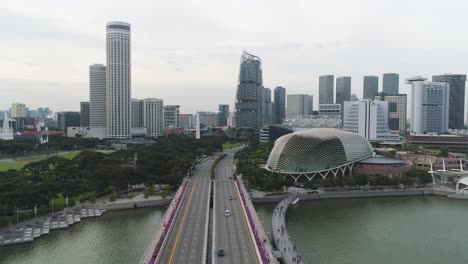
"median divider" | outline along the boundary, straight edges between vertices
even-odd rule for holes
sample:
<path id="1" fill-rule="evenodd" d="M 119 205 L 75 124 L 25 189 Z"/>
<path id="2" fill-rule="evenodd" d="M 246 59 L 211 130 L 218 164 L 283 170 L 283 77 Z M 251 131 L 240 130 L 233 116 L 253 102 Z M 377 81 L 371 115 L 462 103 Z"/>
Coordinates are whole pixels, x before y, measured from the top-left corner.
<path id="1" fill-rule="evenodd" d="M 217 165 L 221 160 L 227 156 L 227 154 L 222 154 L 216 158 L 211 167 L 211 180 L 215 180 L 215 170 Z"/>

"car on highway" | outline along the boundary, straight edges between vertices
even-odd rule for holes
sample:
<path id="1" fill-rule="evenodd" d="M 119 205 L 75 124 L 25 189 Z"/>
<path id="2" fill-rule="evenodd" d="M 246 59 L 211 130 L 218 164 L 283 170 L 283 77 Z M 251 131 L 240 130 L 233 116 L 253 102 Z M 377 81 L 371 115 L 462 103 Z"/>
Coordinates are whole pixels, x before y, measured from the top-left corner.
<path id="1" fill-rule="evenodd" d="M 230 216 L 230 210 L 228 209 L 225 210 L 225 215 L 226 217 Z"/>
<path id="2" fill-rule="evenodd" d="M 223 249 L 221 248 L 219 248 L 217 252 L 217 255 L 220 257 L 224 256 L 225 254 Z"/>
<path id="3" fill-rule="evenodd" d="M 229 196 L 229 200 L 234 200 L 234 197 L 233 196 Z"/>

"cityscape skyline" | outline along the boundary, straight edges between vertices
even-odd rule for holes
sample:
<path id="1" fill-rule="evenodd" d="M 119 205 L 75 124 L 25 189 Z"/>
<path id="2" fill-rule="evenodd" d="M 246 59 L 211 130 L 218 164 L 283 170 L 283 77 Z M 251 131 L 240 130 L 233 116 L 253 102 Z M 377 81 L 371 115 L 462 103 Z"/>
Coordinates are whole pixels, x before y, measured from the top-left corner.
<path id="1" fill-rule="evenodd" d="M 221 16 L 227 13 L 234 19 L 244 14 L 235 14 L 228 8 L 241 9 L 242 3 L 233 3 L 221 8 L 219 15 L 207 15 L 206 20 L 188 10 L 179 15 L 173 15 L 178 4 L 161 4 L 141 3 L 134 6 L 135 10 L 163 6 L 168 13 L 162 17 L 174 23 L 171 33 L 164 31 L 161 40 L 152 45 L 151 35 L 161 33 L 161 26 L 154 27 L 148 12 L 139 13 L 119 5 L 112 7 L 115 12 L 112 16 L 96 16 L 103 11 L 101 6 L 89 9 L 91 2 L 86 2 L 81 6 L 64 7 L 59 4 L 48 2 L 41 4 L 46 10 L 74 10 L 84 18 L 78 22 L 57 13 L 44 18 L 35 4 L 25 5 L 11 2 L 1 11 L 3 19 L 18 22 L 14 28 L 5 28 L 5 36 L 10 39 L 1 45 L 5 52 L 0 67 L 8 77 L 0 80 L 0 84 L 3 88 L 0 108 L 6 108 L 13 102 L 22 102 L 34 108 L 46 104 L 56 111 L 79 111 L 79 101 L 88 101 L 87 81 L 89 64 L 105 62 L 105 58 L 102 32 L 104 23 L 113 20 L 124 20 L 136 26 L 133 35 L 132 93 L 138 98 L 156 97 L 164 99 L 169 104 L 180 104 L 182 113 L 192 113 L 196 111 L 214 111 L 220 102 L 228 104 L 234 110 L 235 81 L 238 69 L 237 61 L 241 50 L 245 49 L 261 57 L 264 63 L 264 87 L 282 86 L 288 88 L 288 93 L 297 94 L 301 93 L 314 95 L 314 105 L 318 105 L 318 79 L 320 75 L 330 74 L 352 76 L 352 92 L 362 97 L 362 75 L 379 75 L 379 88 L 382 87 L 381 76 L 388 71 L 400 74 L 400 93 L 409 94 L 410 89 L 403 80 L 414 75 L 431 76 L 449 72 L 462 74 L 467 72 L 462 60 L 445 59 L 461 53 L 466 41 L 455 34 L 448 34 L 455 29 L 436 27 L 431 29 L 434 33 L 433 46 L 429 40 L 424 50 L 411 48 L 411 32 L 423 26 L 413 18 L 414 27 L 401 33 L 409 38 L 404 41 L 411 53 L 411 60 L 407 59 L 409 53 L 401 49 L 402 43 L 397 42 L 391 45 L 374 40 L 358 49 L 358 44 L 369 37 L 362 32 L 369 27 L 379 26 L 392 32 L 392 25 L 401 26 L 397 21 L 392 24 L 377 21 L 374 25 L 364 25 L 359 21 L 354 24 L 356 35 L 339 35 L 347 16 L 336 24 L 310 30 L 321 38 L 318 42 L 295 31 L 289 32 L 283 40 L 273 39 L 273 30 L 268 30 L 253 42 L 238 38 L 239 34 L 251 35 L 260 30 L 260 24 L 248 29 L 244 24 L 237 27 L 222 21 Z M 200 35 L 194 43 L 180 44 L 176 36 L 187 30 L 180 25 L 194 22 L 194 33 L 212 24 L 219 26 Z M 447 49 L 435 37 L 440 30 L 449 38 L 445 40 L 448 44 L 451 38 L 457 36 L 457 46 Z M 351 8 L 349 13 L 358 13 L 365 17 L 373 16 L 370 3 L 362 3 L 363 10 L 343 3 Z M 290 22 L 294 25 L 309 24 L 319 18 L 300 17 Z M 224 30 L 235 35 L 217 44 L 209 43 L 200 39 L 225 38 Z M 191 99 L 206 93 L 213 95 L 195 105 Z M 36 45 L 21 45 L 21 34 L 27 35 Z M 279 5 L 263 7 L 261 12 L 280 11 Z M 440 9 L 435 3 L 425 2 L 424 10 Z M 396 15 L 401 18 L 410 18 L 410 11 L 400 10 Z M 51 100 L 58 89 L 63 92 L 60 100 Z M 299 10 L 304 7 L 305 3 L 296 3 L 289 8 Z M 185 17 L 180 23 L 173 20 L 181 15 Z M 285 27 L 277 27 L 278 32 L 286 32 Z M 324 9 L 336 3 L 323 4 Z M 180 97 L 181 92 L 187 93 L 187 98 Z M 278 25 L 269 16 L 267 21 L 274 22 L 273 26 Z M 47 52 L 50 48 L 54 48 L 54 54 Z M 193 34 L 182 35 L 183 40 Z M 437 58 L 438 63 L 427 63 Z M 390 1 L 383 6 L 391 8 Z M 195 4 L 183 3 L 191 8 Z M 201 78 L 209 73 L 210 78 Z M 66 67 L 56 67 L 66 63 Z M 286 64 L 293 67 L 280 67 Z M 448 20 L 452 22 L 467 22 Z M 23 56 L 18 55 L 21 50 Z"/>

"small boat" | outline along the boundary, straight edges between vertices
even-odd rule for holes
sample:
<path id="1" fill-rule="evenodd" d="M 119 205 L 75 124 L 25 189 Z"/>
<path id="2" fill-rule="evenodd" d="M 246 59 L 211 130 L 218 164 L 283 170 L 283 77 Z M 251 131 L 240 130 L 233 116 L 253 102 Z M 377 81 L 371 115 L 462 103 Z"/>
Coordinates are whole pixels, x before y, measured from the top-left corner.
<path id="1" fill-rule="evenodd" d="M 291 204 L 292 205 L 294 205 L 298 203 L 299 201 L 299 197 L 295 199 Z"/>

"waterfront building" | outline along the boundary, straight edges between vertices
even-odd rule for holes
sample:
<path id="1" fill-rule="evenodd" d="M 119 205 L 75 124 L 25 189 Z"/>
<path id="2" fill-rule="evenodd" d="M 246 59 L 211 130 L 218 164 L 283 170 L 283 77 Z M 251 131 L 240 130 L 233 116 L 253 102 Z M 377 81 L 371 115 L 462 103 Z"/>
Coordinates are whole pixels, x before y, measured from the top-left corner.
<path id="1" fill-rule="evenodd" d="M 221 126 L 227 126 L 227 120 L 229 116 L 229 105 L 227 104 L 220 104 L 218 110 L 219 111 L 218 116 L 218 125 Z"/>
<path id="2" fill-rule="evenodd" d="M 165 106 L 164 107 L 164 127 L 167 128 L 175 128 L 179 127 L 179 112 L 180 106 L 178 105 L 167 105 Z"/>
<path id="3" fill-rule="evenodd" d="M 412 97 L 411 108 L 411 134 L 443 133 L 448 132 L 449 112 L 449 96 L 450 84 L 443 82 L 433 82 L 425 81 L 428 79 L 418 76 L 406 80 L 411 86 L 411 93 Z"/>
<path id="4" fill-rule="evenodd" d="M 407 116 L 407 94 L 388 95 L 383 93 L 375 98 L 376 100 L 387 101 L 389 106 L 389 110 L 388 124 L 390 132 L 400 134 L 406 134 L 407 130 L 406 126 Z"/>
<path id="5" fill-rule="evenodd" d="M 288 119 L 292 119 L 298 117 L 296 116 L 305 115 L 312 115 L 313 113 L 313 96 L 304 94 L 288 94 L 287 97 L 287 111 L 286 115 Z"/>
<path id="6" fill-rule="evenodd" d="M 384 143 L 391 143 L 402 144 L 402 139 L 397 135 L 391 134 L 388 127 L 388 102 L 386 101 L 373 100 L 373 101 L 364 99 L 360 101 L 355 101 L 345 102 L 343 111 L 344 113 L 343 130 L 358 134 L 364 138 L 371 141 L 376 141 Z"/>
<path id="7" fill-rule="evenodd" d="M 66 111 L 62 112 L 57 112 L 57 123 L 58 129 L 64 132 L 66 132 L 68 127 L 79 127 L 80 125 L 80 112 Z"/>
<path id="8" fill-rule="evenodd" d="M 333 104 L 334 102 L 334 90 L 333 92 L 334 86 L 334 76 L 332 75 L 323 75 L 319 77 L 319 104 Z"/>
<path id="9" fill-rule="evenodd" d="M 466 75 L 462 74 L 445 74 L 443 75 L 432 76 L 432 82 L 443 82 L 448 83 L 450 88 L 449 95 L 449 107 L 448 111 L 449 115 L 448 129 L 464 129 L 465 99 L 465 91 Z"/>
<path id="10" fill-rule="evenodd" d="M 280 86 L 279 86 L 275 88 L 274 93 L 274 123 L 277 124 L 282 124 L 283 120 L 286 118 L 286 89 Z"/>
<path id="11" fill-rule="evenodd" d="M 398 95 L 399 93 L 399 75 L 395 73 L 384 73 L 383 75 L 383 79 L 382 92 L 387 95 Z"/>
<path id="12" fill-rule="evenodd" d="M 90 127 L 90 102 L 80 102 L 80 127 Z"/>
<path id="13" fill-rule="evenodd" d="M 150 138 L 158 137 L 162 136 L 164 127 L 163 100 L 155 98 L 149 98 L 147 99 L 143 99 L 143 116 L 144 124 L 143 124 L 146 129 L 146 136 Z"/>
<path id="14" fill-rule="evenodd" d="M 253 132 L 258 132 L 263 126 L 263 93 L 264 95 L 263 86 L 261 60 L 259 57 L 248 53 L 245 50 L 242 54 L 239 75 L 236 97 L 236 102 L 235 106 L 236 110 L 236 126 L 238 130 L 241 130 L 240 136 L 246 136 Z"/>
<path id="15" fill-rule="evenodd" d="M 375 96 L 379 95 L 378 94 L 378 77 L 376 76 L 364 76 L 363 79 L 363 99 L 367 99 L 374 100 Z"/>
<path id="16" fill-rule="evenodd" d="M 123 22 L 109 22 L 106 26 L 106 57 L 107 61 L 106 76 L 106 123 L 107 137 L 115 139 L 125 139 L 131 137 L 130 128 L 131 127 L 130 114 L 131 84 L 131 37 L 130 24 Z"/>

